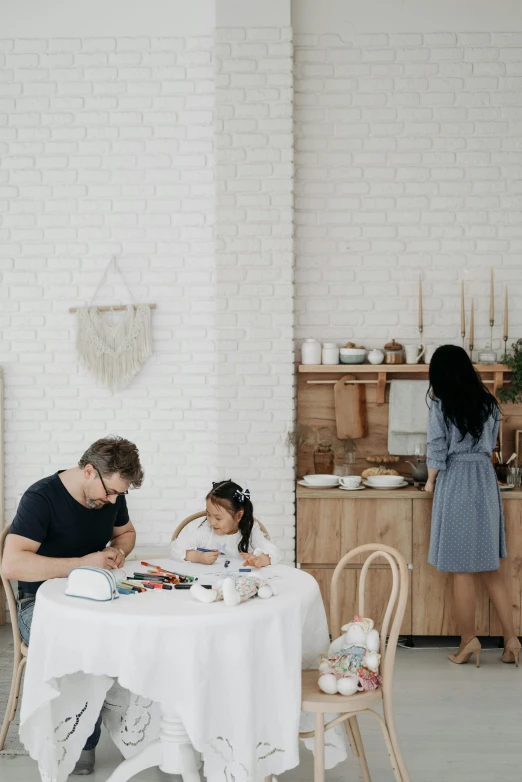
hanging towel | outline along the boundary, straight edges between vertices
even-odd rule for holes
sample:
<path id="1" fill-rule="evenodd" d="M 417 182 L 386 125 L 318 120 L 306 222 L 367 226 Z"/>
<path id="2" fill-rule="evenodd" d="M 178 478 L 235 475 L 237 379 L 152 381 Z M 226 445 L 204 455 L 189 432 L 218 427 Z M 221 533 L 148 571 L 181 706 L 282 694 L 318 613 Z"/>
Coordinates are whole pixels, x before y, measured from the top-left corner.
<path id="1" fill-rule="evenodd" d="M 415 451 L 415 445 L 420 442 L 426 443 L 429 407 L 426 403 L 426 395 L 430 382 L 422 380 L 393 380 L 390 384 L 389 408 L 388 453 L 395 455 L 413 455 Z"/>

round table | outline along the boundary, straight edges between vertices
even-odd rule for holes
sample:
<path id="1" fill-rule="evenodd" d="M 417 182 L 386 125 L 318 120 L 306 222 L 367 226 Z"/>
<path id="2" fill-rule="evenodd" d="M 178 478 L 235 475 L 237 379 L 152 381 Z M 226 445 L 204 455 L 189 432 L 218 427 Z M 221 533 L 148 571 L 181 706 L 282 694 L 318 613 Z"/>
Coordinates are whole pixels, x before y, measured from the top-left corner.
<path id="1" fill-rule="evenodd" d="M 260 570 L 278 593 L 268 601 L 254 598 L 234 608 L 221 603 L 201 604 L 186 590 L 159 591 L 121 596 L 113 602 L 99 603 L 65 596 L 66 579 L 47 581 L 38 592 L 31 634 L 21 713 L 20 736 L 31 756 L 38 761 L 42 779 L 65 782 L 94 726 L 105 700 L 105 708 L 119 710 L 110 697 L 115 682 L 133 696 L 133 709 L 139 700 L 142 717 L 123 725 L 121 716 L 112 721 L 113 733 L 118 725 L 126 740 L 117 743 L 127 757 L 110 777 L 111 782 L 124 782 L 139 771 L 156 765 L 169 774 L 182 774 L 185 782 L 199 782 L 195 750 L 203 756 L 208 782 L 255 780 L 293 768 L 299 762 L 298 737 L 300 710 L 301 667 L 317 667 L 319 654 L 328 648 L 327 621 L 317 582 L 308 573 L 281 565 Z M 202 584 L 221 568 L 166 561 L 160 562 L 166 568 L 198 576 Z M 146 569 L 134 563 L 128 563 L 127 572 Z"/>

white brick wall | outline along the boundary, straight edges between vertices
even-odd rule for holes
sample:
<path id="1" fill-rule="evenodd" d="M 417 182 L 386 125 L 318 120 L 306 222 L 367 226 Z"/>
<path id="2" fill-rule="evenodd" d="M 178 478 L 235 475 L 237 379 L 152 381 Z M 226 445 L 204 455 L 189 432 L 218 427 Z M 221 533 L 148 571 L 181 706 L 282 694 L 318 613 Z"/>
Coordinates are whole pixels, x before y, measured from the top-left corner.
<path id="1" fill-rule="evenodd" d="M 219 347 L 218 378 L 218 461 L 220 478 L 232 478 L 250 487 L 256 515 L 266 524 L 274 541 L 287 552 L 289 562 L 294 558 L 294 465 L 283 443 L 294 416 L 293 317 L 293 238 L 292 38 L 290 27 L 261 29 L 223 28 L 216 30 L 216 180 L 217 186 L 216 259 Z"/>
<path id="2" fill-rule="evenodd" d="M 419 273 L 424 279 L 424 342 L 460 342 L 460 281 L 465 280 L 468 313 L 471 293 L 477 298 L 476 347 L 489 340 L 489 269 L 494 268 L 497 281 L 495 347 L 501 348 L 504 284 L 509 284 L 511 337 L 522 337 L 522 312 L 517 304 L 522 288 L 522 26 L 519 19 L 517 32 L 457 32 L 358 33 L 343 39 L 337 34 L 302 33 L 295 36 L 296 260 L 296 335 L 299 340 L 309 336 L 381 346 L 392 337 L 412 343 L 417 340 L 417 294 Z"/>
<path id="3" fill-rule="evenodd" d="M 128 500 L 141 543 L 152 544 L 169 539 L 175 521 L 200 507 L 214 472 L 217 432 L 213 375 L 216 367 L 214 260 L 214 77 L 211 36 L 166 38 L 144 36 L 132 38 L 17 39 L 0 41 L 0 325 L 0 360 L 6 378 L 6 520 L 12 520 L 17 496 L 33 481 L 60 468 L 72 466 L 90 442 L 108 432 L 116 432 L 138 443 L 147 475 L 146 485 Z M 67 307 L 89 300 L 112 253 L 116 253 L 128 282 L 139 300 L 158 303 L 153 316 L 154 353 L 129 389 L 114 395 L 102 387 L 79 365 L 75 350 L 75 320 Z M 112 275 L 103 291 L 105 301 L 128 300 Z"/>
<path id="4" fill-rule="evenodd" d="M 0 40 L 0 362 L 6 374 L 7 520 L 12 518 L 16 498 L 34 479 L 74 463 L 85 446 L 108 431 L 116 431 L 138 442 L 147 472 L 147 484 L 129 501 L 142 545 L 166 542 L 177 519 L 200 507 L 211 480 L 229 476 L 250 487 L 256 511 L 291 561 L 294 547 L 293 463 L 283 443 L 294 416 L 293 340 L 309 336 L 377 345 L 391 338 L 416 341 L 418 273 L 424 276 L 425 342 L 460 341 L 460 279 L 477 298 L 476 344 L 487 341 L 488 269 L 496 268 L 498 324 L 503 303 L 503 285 L 509 282 L 512 338 L 518 337 L 522 316 L 516 305 L 522 289 L 522 33 L 487 32 L 495 27 L 482 17 L 474 32 L 454 32 L 448 4 L 446 33 L 412 15 L 401 30 L 397 14 L 357 13 L 358 33 L 347 12 L 354 2 L 292 3 L 294 36 L 288 23 L 290 0 L 266 5 L 217 0 L 217 34 L 158 37 L 152 26 L 144 23 L 142 34 L 119 32 L 115 15 L 103 38 L 68 36 L 36 39 L 29 35 Z M 78 363 L 74 346 L 74 320 L 67 307 L 89 299 L 111 254 L 115 252 L 137 297 L 159 304 L 153 316 L 155 352 L 129 389 L 114 396 L 99 386 Z M 110 278 L 104 299 L 121 298 L 114 278 Z M 496 8 L 506 18 L 507 1 Z"/>

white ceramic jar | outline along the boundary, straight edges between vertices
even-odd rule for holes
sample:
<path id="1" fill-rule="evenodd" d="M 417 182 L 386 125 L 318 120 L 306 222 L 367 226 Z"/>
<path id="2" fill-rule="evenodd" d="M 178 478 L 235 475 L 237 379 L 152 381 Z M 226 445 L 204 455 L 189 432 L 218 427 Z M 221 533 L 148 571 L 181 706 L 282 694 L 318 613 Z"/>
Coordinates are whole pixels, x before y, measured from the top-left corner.
<path id="1" fill-rule="evenodd" d="M 323 343 L 322 348 L 322 364 L 326 365 L 330 365 L 339 364 L 339 349 L 336 343 Z"/>
<path id="2" fill-rule="evenodd" d="M 309 338 L 304 340 L 301 347 L 301 363 L 304 365 L 317 365 L 321 364 L 321 351 L 322 353 L 321 343 L 317 340 L 313 338 Z"/>
<path id="3" fill-rule="evenodd" d="M 378 349 L 373 349 L 367 354 L 368 361 L 372 364 L 376 365 L 381 364 L 384 360 L 384 352 Z"/>

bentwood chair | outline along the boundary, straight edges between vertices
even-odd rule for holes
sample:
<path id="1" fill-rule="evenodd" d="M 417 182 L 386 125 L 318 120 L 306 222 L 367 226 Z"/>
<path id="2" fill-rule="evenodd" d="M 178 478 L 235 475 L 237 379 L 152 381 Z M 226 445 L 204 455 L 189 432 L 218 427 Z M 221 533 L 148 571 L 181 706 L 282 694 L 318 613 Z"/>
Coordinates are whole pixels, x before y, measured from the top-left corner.
<path id="1" fill-rule="evenodd" d="M 392 588 L 380 631 L 380 674 L 382 678 L 382 685 L 378 690 L 358 692 L 351 696 L 327 695 L 318 688 L 318 670 L 303 671 L 302 686 L 302 711 L 315 714 L 315 731 L 300 734 L 301 738 L 314 738 L 315 765 L 314 770 L 314 782 L 324 782 L 325 776 L 324 762 L 325 732 L 337 725 L 343 723 L 354 755 L 359 759 L 363 782 L 371 782 L 370 775 L 357 719 L 359 715 L 366 714 L 376 719 L 382 730 L 392 768 L 397 782 L 411 782 L 401 751 L 394 723 L 392 699 L 393 672 L 398 638 L 405 611 L 408 595 L 408 570 L 403 556 L 393 548 L 378 544 L 370 544 L 357 547 L 343 557 L 334 570 L 331 587 L 330 611 L 332 638 L 340 637 L 342 623 L 340 615 L 339 584 L 345 566 L 360 554 L 369 554 L 361 570 L 358 593 L 358 615 L 365 617 L 365 584 L 371 563 L 378 558 L 386 559 L 392 571 Z M 335 718 L 325 724 L 325 714 L 338 714 Z M 382 706 L 383 716 L 373 709 L 377 706 Z"/>
<path id="2" fill-rule="evenodd" d="M 186 525 L 195 520 L 206 516 L 206 511 L 201 511 L 190 516 L 186 518 L 178 525 L 173 534 L 171 540 L 172 541 L 176 540 L 180 533 Z M 262 532 L 267 539 L 270 540 L 270 538 L 266 529 L 262 523 L 255 519 L 259 525 Z"/>
<path id="3" fill-rule="evenodd" d="M 10 614 L 14 648 L 13 673 L 9 697 L 0 735 L 0 752 L 4 747 L 6 738 L 9 727 L 16 714 L 21 685 L 22 674 L 27 660 L 28 647 L 22 640 L 18 629 L 17 616 L 17 605 L 11 584 L 4 576 L 2 570 L 2 563 L 5 543 L 10 527 L 8 526 L 0 533 L 0 575 L 7 599 Z"/>

